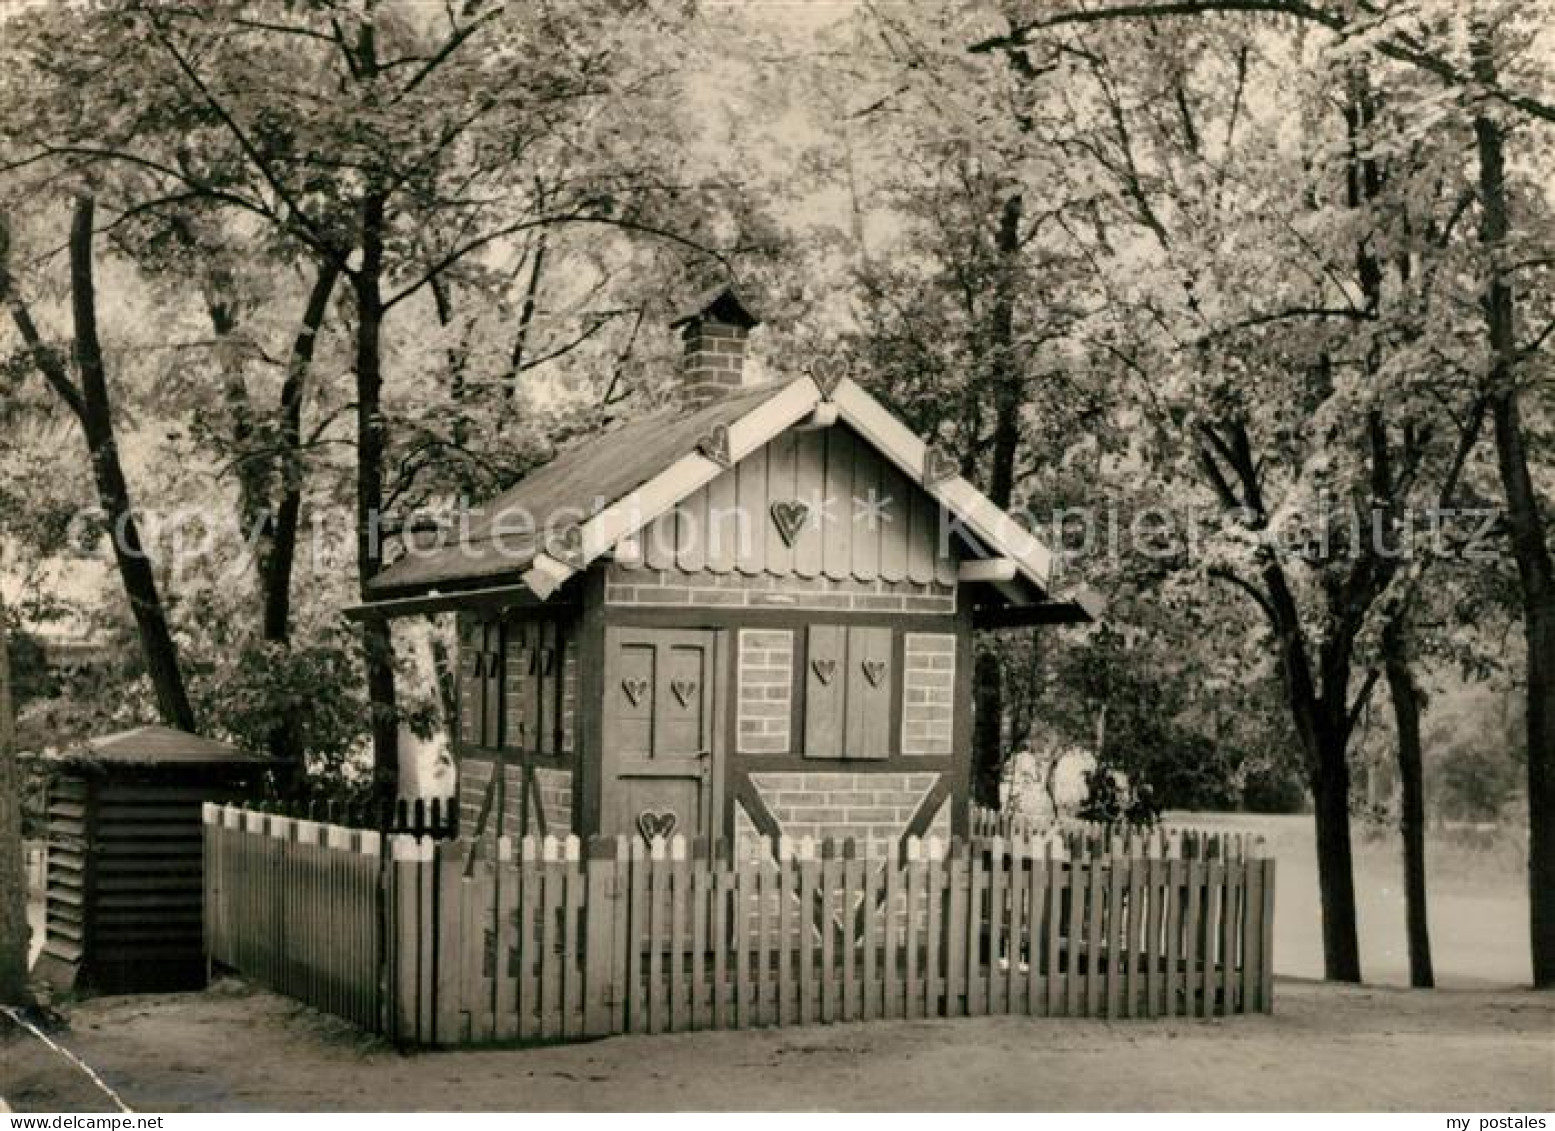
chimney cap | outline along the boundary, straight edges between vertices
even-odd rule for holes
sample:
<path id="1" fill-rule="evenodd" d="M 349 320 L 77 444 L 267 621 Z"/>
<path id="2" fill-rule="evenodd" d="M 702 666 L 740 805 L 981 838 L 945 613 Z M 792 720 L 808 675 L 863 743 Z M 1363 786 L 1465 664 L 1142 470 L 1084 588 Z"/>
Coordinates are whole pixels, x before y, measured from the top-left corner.
<path id="1" fill-rule="evenodd" d="M 747 308 L 731 284 L 720 284 L 703 292 L 680 309 L 668 326 L 673 330 L 695 320 L 706 319 L 747 329 L 758 325 L 761 321 Z"/>

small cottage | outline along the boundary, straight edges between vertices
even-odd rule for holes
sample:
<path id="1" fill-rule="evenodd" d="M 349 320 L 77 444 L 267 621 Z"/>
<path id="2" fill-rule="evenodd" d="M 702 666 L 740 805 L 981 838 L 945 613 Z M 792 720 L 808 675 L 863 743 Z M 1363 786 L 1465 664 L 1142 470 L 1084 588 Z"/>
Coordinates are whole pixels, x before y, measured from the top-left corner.
<path id="1" fill-rule="evenodd" d="M 374 579 L 363 615 L 393 617 L 454 611 L 458 616 L 458 777 L 464 835 L 677 834 L 749 844 L 755 837 L 855 837 L 875 850 L 908 835 L 964 833 L 971 763 L 973 629 L 1039 625 L 1091 620 L 1098 606 L 1083 590 L 1057 592 L 1054 558 L 1039 540 L 960 477 L 956 462 L 912 433 L 839 368 L 816 363 L 806 373 L 752 387 L 742 381 L 747 336 L 758 322 L 730 288 L 707 294 L 674 323 L 685 345 L 679 404 L 580 442 L 485 507 L 456 540 L 411 549 Z"/>

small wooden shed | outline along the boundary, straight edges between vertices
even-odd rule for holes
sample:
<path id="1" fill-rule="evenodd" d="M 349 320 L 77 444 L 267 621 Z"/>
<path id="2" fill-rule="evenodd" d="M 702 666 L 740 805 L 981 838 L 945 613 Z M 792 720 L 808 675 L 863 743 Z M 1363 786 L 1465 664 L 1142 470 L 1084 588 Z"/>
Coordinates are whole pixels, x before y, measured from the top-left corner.
<path id="1" fill-rule="evenodd" d="M 59 759 L 48 788 L 45 941 L 32 974 L 60 990 L 83 986 L 109 993 L 198 988 L 206 982 L 202 940 L 203 855 L 202 803 L 235 801 L 250 794 L 272 759 L 166 726 L 145 726 L 98 738 Z"/>
<path id="2" fill-rule="evenodd" d="M 852 837 L 872 851 L 911 835 L 965 833 L 971 759 L 973 634 L 978 627 L 1022 627 L 1093 620 L 1101 608 L 1093 592 L 1060 576 L 1056 558 L 1026 527 L 974 489 L 949 454 L 914 434 L 839 367 L 820 362 L 757 387 L 742 381 L 746 337 L 757 320 L 731 289 L 704 295 L 673 323 L 686 345 L 678 403 L 580 442 L 484 507 L 453 544 L 414 547 L 372 581 L 356 617 L 400 617 L 454 611 L 459 619 L 458 734 L 461 831 L 468 835 L 684 835 L 746 847 L 763 837 Z"/>

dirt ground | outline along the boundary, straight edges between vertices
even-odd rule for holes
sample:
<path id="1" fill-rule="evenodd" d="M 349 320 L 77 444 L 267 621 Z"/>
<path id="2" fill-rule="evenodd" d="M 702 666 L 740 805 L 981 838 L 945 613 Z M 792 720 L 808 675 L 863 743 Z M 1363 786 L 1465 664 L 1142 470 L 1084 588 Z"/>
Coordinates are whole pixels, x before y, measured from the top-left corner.
<path id="1" fill-rule="evenodd" d="M 1274 1016 L 1202 1021 L 1109 1022 L 1012 1018 L 856 1024 L 800 1029 L 619 1038 L 568 1046 L 404 1055 L 293 1002 L 228 981 L 202 994 L 102 998 L 75 1006 L 58 1040 L 95 1068 L 137 1110 L 793 1110 L 1308 1110 L 1555 1111 L 1555 995 L 1520 991 L 1412 991 L 1281 981 Z M 108 1102 L 42 1046 L 1 1020 L 0 1092 L 18 1111 L 109 1110 Z"/>

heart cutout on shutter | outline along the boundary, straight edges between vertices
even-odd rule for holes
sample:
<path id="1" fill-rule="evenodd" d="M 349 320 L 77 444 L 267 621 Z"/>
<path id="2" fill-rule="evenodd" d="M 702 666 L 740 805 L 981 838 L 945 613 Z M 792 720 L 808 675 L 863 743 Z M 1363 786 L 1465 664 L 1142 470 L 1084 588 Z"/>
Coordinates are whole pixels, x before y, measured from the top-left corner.
<path id="1" fill-rule="evenodd" d="M 683 708 L 689 706 L 697 690 L 698 685 L 695 681 L 683 680 L 672 680 L 671 685 L 671 692 Z"/>
<path id="2" fill-rule="evenodd" d="M 638 828 L 645 839 L 651 843 L 657 838 L 667 838 L 671 836 L 678 824 L 677 814 L 673 811 L 642 810 L 637 817 Z"/>
<path id="3" fill-rule="evenodd" d="M 696 447 L 699 453 L 723 467 L 729 468 L 732 464 L 728 425 L 719 423 L 713 426 L 698 439 Z"/>
<path id="4" fill-rule="evenodd" d="M 866 660 L 861 663 L 866 678 L 873 687 L 879 687 L 886 673 L 886 663 L 878 660 Z"/>
<path id="5" fill-rule="evenodd" d="M 778 501 L 771 505 L 770 511 L 779 533 L 786 546 L 792 546 L 796 537 L 809 515 L 809 508 L 806 504 L 796 501 Z"/>
<path id="6" fill-rule="evenodd" d="M 933 486 L 959 475 L 959 464 L 950 453 L 939 447 L 932 447 L 925 453 L 923 472 L 924 483 L 928 486 Z"/>
<path id="7" fill-rule="evenodd" d="M 832 659 L 816 659 L 811 662 L 812 669 L 821 685 L 830 685 L 835 675 L 836 669 L 836 661 Z"/>
<path id="8" fill-rule="evenodd" d="M 545 547 L 547 554 L 559 562 L 575 570 L 580 570 L 585 566 L 581 530 L 577 525 L 571 525 L 560 531 L 554 532 L 547 537 Z"/>
<path id="9" fill-rule="evenodd" d="M 632 706 L 639 706 L 648 692 L 648 680 L 640 678 L 628 678 L 622 680 L 622 689 Z"/>

